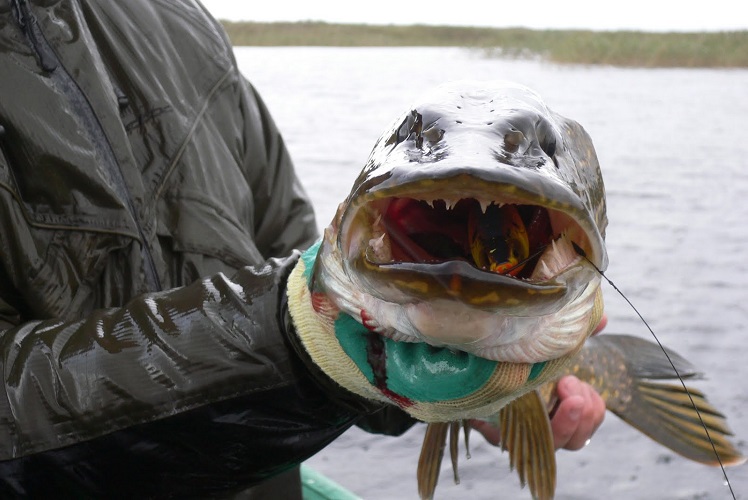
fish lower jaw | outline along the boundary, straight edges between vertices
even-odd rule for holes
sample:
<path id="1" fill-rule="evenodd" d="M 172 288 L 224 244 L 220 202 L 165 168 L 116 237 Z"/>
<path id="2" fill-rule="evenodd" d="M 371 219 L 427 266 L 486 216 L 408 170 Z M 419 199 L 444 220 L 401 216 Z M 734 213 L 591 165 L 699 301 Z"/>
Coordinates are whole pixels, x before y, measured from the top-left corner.
<path id="1" fill-rule="evenodd" d="M 565 355 L 577 348 L 588 335 L 599 281 L 586 288 L 581 295 L 555 313 L 542 316 L 509 316 L 465 307 L 454 302 L 440 301 L 401 305 L 383 301 L 366 295 L 359 311 L 363 311 L 364 321 L 375 332 L 401 342 L 423 342 L 438 348 L 446 348 L 465 352 L 484 358 L 496 361 L 518 363 L 535 363 L 548 361 Z"/>

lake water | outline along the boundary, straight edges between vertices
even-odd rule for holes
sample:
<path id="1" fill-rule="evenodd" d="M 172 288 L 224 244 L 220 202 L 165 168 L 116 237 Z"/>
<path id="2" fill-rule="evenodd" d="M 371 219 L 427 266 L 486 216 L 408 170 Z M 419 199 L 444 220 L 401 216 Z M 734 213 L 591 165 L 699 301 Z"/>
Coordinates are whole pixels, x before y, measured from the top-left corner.
<path id="1" fill-rule="evenodd" d="M 562 66 L 539 61 L 489 59 L 476 51 L 448 48 L 236 48 L 240 67 L 264 97 L 286 139 L 300 175 L 314 202 L 321 229 L 329 223 L 381 132 L 421 92 L 449 79 L 510 79 L 537 90 L 551 108 L 582 123 L 593 137 L 605 178 L 610 222 L 607 237 L 610 262 L 608 274 L 638 307 L 663 342 L 692 361 L 708 378 L 695 383 L 727 417 L 741 452 L 748 453 L 748 163 L 748 70 L 627 69 L 585 66 Z M 606 422 L 583 452 L 559 452 L 557 499 L 730 499 L 721 471 L 686 461 L 608 414 Z M 354 428 L 307 463 L 367 499 L 417 499 L 415 472 L 424 426 L 418 426 L 399 438 L 372 436 Z M 470 461 L 461 460 L 461 485 L 453 485 L 446 460 L 435 498 L 530 498 L 507 465 L 507 458 L 475 434 Z M 605 293 L 610 331 L 649 336 L 633 311 L 607 286 Z M 748 499 L 748 465 L 727 470 L 737 497 Z"/>

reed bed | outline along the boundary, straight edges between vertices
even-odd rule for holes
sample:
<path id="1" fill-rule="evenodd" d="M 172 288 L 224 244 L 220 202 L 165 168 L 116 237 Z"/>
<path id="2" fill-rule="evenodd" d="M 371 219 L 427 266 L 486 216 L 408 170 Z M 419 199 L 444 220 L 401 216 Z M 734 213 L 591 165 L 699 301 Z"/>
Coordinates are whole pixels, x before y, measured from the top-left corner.
<path id="1" fill-rule="evenodd" d="M 479 49 L 494 57 L 541 58 L 557 63 L 574 64 L 593 64 L 638 67 L 691 67 L 748 68 L 748 31 L 716 32 L 672 32 L 662 33 L 627 31 L 551 30 L 537 30 L 518 28 L 492 28 L 414 25 L 410 26 L 352 24 L 334 24 L 319 22 L 275 23 L 235 22 L 222 21 L 232 42 L 236 46 L 455 46 Z"/>

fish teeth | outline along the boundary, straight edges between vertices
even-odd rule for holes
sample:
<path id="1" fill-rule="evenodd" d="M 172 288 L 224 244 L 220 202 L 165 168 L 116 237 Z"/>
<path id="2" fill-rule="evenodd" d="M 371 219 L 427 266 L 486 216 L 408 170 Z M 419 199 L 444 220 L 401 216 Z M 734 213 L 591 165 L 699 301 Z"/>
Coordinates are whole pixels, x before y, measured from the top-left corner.
<path id="1" fill-rule="evenodd" d="M 459 201 L 459 199 L 445 199 L 446 209 L 448 210 L 452 210 L 456 205 Z"/>
<path id="2" fill-rule="evenodd" d="M 485 214 L 487 210 L 487 208 L 491 205 L 492 201 L 486 200 L 479 200 L 480 206 L 483 214 Z"/>
<path id="3" fill-rule="evenodd" d="M 569 267 L 579 257 L 573 249 L 571 241 L 566 238 L 564 234 L 552 240 L 540 258 L 535 270 L 530 278 L 543 280 L 552 278 Z"/>
<path id="4" fill-rule="evenodd" d="M 387 262 L 391 260 L 391 250 L 388 243 L 386 239 L 386 234 L 384 233 L 377 237 L 371 238 L 368 243 L 369 248 L 373 254 L 374 257 L 380 262 Z"/>
<path id="5" fill-rule="evenodd" d="M 552 277 L 552 274 L 548 266 L 545 261 L 541 261 L 542 268 L 542 272 L 544 276 L 545 279 Z"/>

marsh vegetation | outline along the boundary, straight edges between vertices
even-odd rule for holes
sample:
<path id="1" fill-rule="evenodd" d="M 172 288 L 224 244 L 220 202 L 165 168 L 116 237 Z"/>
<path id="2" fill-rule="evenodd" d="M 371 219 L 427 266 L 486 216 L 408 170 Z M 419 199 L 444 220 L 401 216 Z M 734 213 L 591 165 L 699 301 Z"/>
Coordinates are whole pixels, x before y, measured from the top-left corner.
<path id="1" fill-rule="evenodd" d="M 276 23 L 232 22 L 223 21 L 234 46 L 349 46 L 353 47 L 374 46 L 390 47 L 397 46 L 450 46 L 478 48 L 496 57 L 523 58 L 540 58 L 557 63 L 578 64 L 595 64 L 634 67 L 694 67 L 735 68 L 748 67 L 748 31 L 683 33 L 673 32 L 661 33 L 626 31 L 542 30 L 516 28 L 489 28 L 415 25 L 411 26 L 348 24 L 333 24 L 318 22 Z"/>

